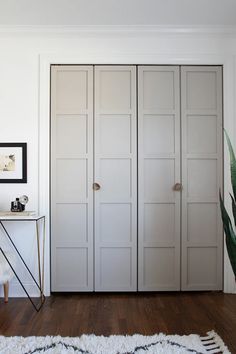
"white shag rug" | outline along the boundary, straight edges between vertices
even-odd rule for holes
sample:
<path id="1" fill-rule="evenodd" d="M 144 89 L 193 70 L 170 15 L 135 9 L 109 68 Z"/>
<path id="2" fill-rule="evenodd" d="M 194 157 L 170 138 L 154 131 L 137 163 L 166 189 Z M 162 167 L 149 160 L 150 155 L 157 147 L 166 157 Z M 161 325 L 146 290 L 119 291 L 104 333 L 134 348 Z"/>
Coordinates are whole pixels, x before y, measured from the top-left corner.
<path id="1" fill-rule="evenodd" d="M 83 335 L 80 337 L 62 337 L 58 336 L 54 337 L 50 336 L 42 337 L 8 337 L 0 336 L 0 354 L 39 354 L 43 353 L 48 354 L 132 354 L 185 354 L 189 353 L 196 354 L 217 354 L 221 353 L 228 354 L 230 353 L 220 337 L 213 331 L 207 333 L 206 337 L 202 337 L 194 334 L 181 336 L 177 335 L 169 335 L 161 334 L 150 336 L 137 335 L 127 336 L 114 335 L 109 337 L 90 335 Z"/>

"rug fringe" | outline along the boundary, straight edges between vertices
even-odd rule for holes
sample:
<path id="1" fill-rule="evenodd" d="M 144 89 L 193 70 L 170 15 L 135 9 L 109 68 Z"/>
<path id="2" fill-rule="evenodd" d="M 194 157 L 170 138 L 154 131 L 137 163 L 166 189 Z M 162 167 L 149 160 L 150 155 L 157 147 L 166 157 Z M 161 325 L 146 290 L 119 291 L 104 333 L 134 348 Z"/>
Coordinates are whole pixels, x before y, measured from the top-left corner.
<path id="1" fill-rule="evenodd" d="M 207 332 L 207 336 L 204 337 L 200 337 L 201 340 L 204 346 L 208 348 L 206 349 L 209 354 L 221 354 L 219 353 L 226 354 L 231 354 L 229 350 L 220 337 L 214 330 Z"/>

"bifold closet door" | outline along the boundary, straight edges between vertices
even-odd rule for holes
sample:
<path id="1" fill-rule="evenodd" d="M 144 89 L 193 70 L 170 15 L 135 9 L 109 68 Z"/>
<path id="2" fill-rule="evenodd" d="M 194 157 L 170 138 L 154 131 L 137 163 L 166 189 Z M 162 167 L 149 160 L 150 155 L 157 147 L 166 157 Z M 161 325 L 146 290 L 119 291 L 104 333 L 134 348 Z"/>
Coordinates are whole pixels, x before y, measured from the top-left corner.
<path id="1" fill-rule="evenodd" d="M 223 236 L 219 200 L 219 189 L 222 189 L 222 115 L 222 68 L 215 66 L 187 66 L 181 68 L 181 104 L 182 126 L 182 181 L 183 185 L 182 198 L 182 290 L 222 290 L 222 254 Z"/>
<path id="2" fill-rule="evenodd" d="M 138 286 L 138 291 L 183 290 L 222 290 L 222 253 L 223 237 L 218 194 L 222 184 L 222 68 L 215 66 L 165 66 L 87 65 L 54 65 L 51 71 L 51 241 L 52 291 L 136 291 Z M 138 104 L 138 128 L 136 106 Z"/>
<path id="3" fill-rule="evenodd" d="M 95 192 L 95 291 L 137 291 L 137 162 L 136 145 L 137 141 L 136 112 L 136 66 L 95 66 L 95 114 L 94 121 L 95 147 L 94 151 L 95 167 L 94 180 L 101 188 Z"/>
<path id="4" fill-rule="evenodd" d="M 51 238 L 52 246 L 51 251 L 52 291 L 93 291 L 93 192 L 92 188 L 93 178 L 93 66 L 52 66 L 51 75 Z"/>
<path id="5" fill-rule="evenodd" d="M 179 67 L 169 66 L 139 66 L 138 71 L 138 176 L 139 181 L 138 198 L 138 271 L 139 291 L 180 290 L 180 193 L 179 189 L 180 177 L 180 120 Z"/>

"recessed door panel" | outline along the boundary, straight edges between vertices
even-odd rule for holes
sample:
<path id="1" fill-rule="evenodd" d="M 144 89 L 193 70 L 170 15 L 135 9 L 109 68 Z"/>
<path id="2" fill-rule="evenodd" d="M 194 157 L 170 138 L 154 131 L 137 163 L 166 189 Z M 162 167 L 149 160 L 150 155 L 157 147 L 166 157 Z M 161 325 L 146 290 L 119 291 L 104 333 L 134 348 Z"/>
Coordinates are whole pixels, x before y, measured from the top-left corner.
<path id="1" fill-rule="evenodd" d="M 128 67 L 122 66 L 118 67 L 118 66 L 103 66 L 95 68 L 96 72 L 96 83 L 95 81 L 96 89 L 96 101 L 101 111 L 112 112 L 125 112 L 131 109 L 133 105 L 133 99 L 135 99 L 133 89 L 134 89 L 133 85 L 134 73 L 132 74 Z M 100 73 L 98 79 L 98 72 Z M 97 78 L 99 81 L 98 83 Z"/>
<path id="2" fill-rule="evenodd" d="M 185 80 L 184 85 L 186 88 L 186 94 L 185 99 L 186 105 L 186 109 L 191 111 L 198 110 L 203 111 L 216 110 L 219 103 L 218 101 L 218 97 L 216 88 L 218 84 L 217 79 L 216 70 L 212 67 L 208 67 L 194 66 L 192 67 L 182 67 L 182 77 Z"/>
<path id="3" fill-rule="evenodd" d="M 127 154 L 131 153 L 132 144 L 131 133 L 131 119 L 130 115 L 120 115 L 105 115 L 100 117 L 100 150 L 102 154 Z"/>
<path id="4" fill-rule="evenodd" d="M 206 283 L 209 290 L 210 287 L 214 288 L 217 281 L 217 269 L 218 267 L 217 262 L 218 258 L 217 251 L 217 247 L 209 247 L 211 246 L 206 247 L 189 247 L 187 250 L 187 285 L 191 284 L 192 289 L 194 287 L 198 290 L 201 288 L 206 288 Z"/>
<path id="5" fill-rule="evenodd" d="M 145 203 L 144 208 L 144 242 L 156 243 L 155 242 L 163 243 L 163 245 L 169 244 L 173 244 L 175 237 L 175 207 L 173 203 Z"/>
<path id="6" fill-rule="evenodd" d="M 136 143 L 136 83 L 134 66 L 96 66 L 95 71 L 95 152 L 95 162 L 94 181 L 100 184 L 100 189 L 95 192 L 95 291 L 137 291 L 137 201 L 137 166 Z"/>
<path id="7" fill-rule="evenodd" d="M 175 117 L 172 115 L 155 115 L 147 114 L 144 116 L 143 123 L 144 145 L 143 148 L 146 154 L 165 153 L 175 153 L 175 141 L 174 137 L 175 123 Z"/>
<path id="8" fill-rule="evenodd" d="M 217 169 L 217 159 L 211 159 L 193 158 L 189 157 L 186 163 L 187 171 L 187 186 L 186 184 L 187 190 L 187 196 L 194 199 L 199 200 L 206 199 L 210 200 L 211 198 L 216 200 L 218 196 Z"/>
<path id="9" fill-rule="evenodd" d="M 143 180 L 144 186 L 144 197 L 146 201 L 160 202 L 174 202 L 175 194 L 173 187 L 175 183 L 175 162 L 174 158 L 166 158 L 162 159 L 158 158 L 150 158 L 146 157 L 144 161 L 143 166 L 144 182 Z"/>
<path id="10" fill-rule="evenodd" d="M 54 108 L 55 108 L 57 114 L 78 114 L 78 112 L 85 111 L 88 109 L 89 102 L 88 97 L 88 82 L 90 81 L 91 73 L 92 72 L 88 72 L 88 67 L 78 66 L 64 66 L 59 67 L 53 66 L 52 69 L 52 75 L 54 75 L 53 71 L 57 70 L 57 74 L 55 78 L 54 84 L 56 89 L 56 100 Z M 92 67 L 89 68 L 92 69 Z"/>
<path id="11" fill-rule="evenodd" d="M 132 247 L 122 247 L 116 246 L 114 247 L 100 247 L 100 268 L 99 281 L 100 285 L 108 291 L 112 289 L 112 291 L 121 291 L 129 289 L 131 285 L 135 280 L 132 273 Z M 95 289 L 98 290 L 103 290 L 101 289 Z M 96 277 L 96 281 L 98 280 Z"/>
<path id="12" fill-rule="evenodd" d="M 57 236 L 57 242 L 58 246 L 63 247 L 69 246 L 78 247 L 82 243 L 86 243 L 88 240 L 88 207 L 86 203 L 72 204 L 66 203 L 68 204 L 57 204 L 55 212 L 55 217 L 57 221 L 55 227 L 55 232 Z"/>
<path id="13" fill-rule="evenodd" d="M 222 290 L 222 247 L 223 237 L 219 201 L 219 189 L 222 189 L 222 73 L 222 67 L 181 67 L 181 81 L 182 143 L 182 176 L 183 180 L 182 203 L 182 290 Z"/>
<path id="14" fill-rule="evenodd" d="M 110 158 L 100 158 L 99 173 L 100 174 L 99 178 L 102 182 L 102 187 L 99 193 L 100 198 L 103 202 L 108 201 L 129 201 L 132 193 L 132 160 L 129 158 L 124 159 L 120 158 L 114 158 L 108 157 Z"/>
<path id="15" fill-rule="evenodd" d="M 205 116 L 207 115 L 189 115 L 186 117 L 187 131 L 187 153 L 217 153 L 217 116 L 211 115 Z"/>
<path id="16" fill-rule="evenodd" d="M 139 290 L 144 291 L 167 290 L 180 290 L 180 192 L 173 189 L 176 182 L 180 182 L 180 138 L 179 67 L 151 66 L 140 66 L 138 70 L 138 164 L 138 179 L 139 183 L 138 192 L 139 199 L 138 222 L 138 238 L 139 242 L 138 261 L 138 272 Z"/>
<path id="17" fill-rule="evenodd" d="M 86 291 L 89 286 L 89 270 L 88 247 L 66 247 L 57 247 L 56 249 L 55 262 L 56 272 L 54 275 L 54 284 L 61 289 L 59 290 L 65 292 L 70 291 L 78 291 L 78 283 L 79 285 L 79 291 Z M 58 291 L 56 287 L 55 291 Z"/>
<path id="18" fill-rule="evenodd" d="M 158 283 L 159 288 L 167 290 L 173 290 L 173 284 L 175 281 L 176 274 L 175 263 L 175 247 L 158 247 L 152 246 L 154 247 L 145 247 L 144 252 L 144 257 L 143 264 L 144 262 L 143 284 L 144 288 L 156 288 Z"/>
<path id="19" fill-rule="evenodd" d="M 72 159 L 64 158 L 62 159 L 57 159 L 56 164 L 55 189 L 55 194 L 56 192 L 55 198 L 57 202 L 61 203 L 80 202 L 86 199 L 88 191 L 87 188 L 87 159 Z"/>
<path id="20" fill-rule="evenodd" d="M 100 209 L 100 223 L 101 241 L 108 242 L 113 242 L 118 244 L 121 242 L 132 242 L 131 224 L 132 216 L 132 207 L 130 203 L 125 203 L 127 204 L 121 203 L 117 204 L 109 203 L 102 203 Z M 107 222 L 107 220 L 112 220 L 112 223 Z"/>
<path id="21" fill-rule="evenodd" d="M 197 244 L 206 245 L 211 244 L 217 242 L 218 214 L 217 205 L 214 203 L 203 203 L 199 202 L 191 203 L 189 201 L 187 211 L 187 241 Z M 199 224 L 199 220 L 201 221 Z"/>
<path id="22" fill-rule="evenodd" d="M 88 124 L 88 115 L 58 115 L 57 119 L 56 134 L 56 151 L 57 157 L 61 157 L 61 158 L 70 156 L 72 158 L 76 158 L 82 154 L 86 154 L 87 152 L 88 130 L 87 132 Z M 78 133 L 79 132 L 80 137 L 78 140 Z"/>
<path id="23" fill-rule="evenodd" d="M 171 70 L 175 67 L 153 66 L 148 68 L 148 66 L 144 67 L 140 66 L 139 69 L 142 73 L 143 89 L 142 104 L 144 110 L 159 110 L 171 110 L 175 109 L 176 101 L 176 87 L 172 85 L 174 81 L 175 71 Z M 144 70 L 141 69 L 144 68 Z"/>

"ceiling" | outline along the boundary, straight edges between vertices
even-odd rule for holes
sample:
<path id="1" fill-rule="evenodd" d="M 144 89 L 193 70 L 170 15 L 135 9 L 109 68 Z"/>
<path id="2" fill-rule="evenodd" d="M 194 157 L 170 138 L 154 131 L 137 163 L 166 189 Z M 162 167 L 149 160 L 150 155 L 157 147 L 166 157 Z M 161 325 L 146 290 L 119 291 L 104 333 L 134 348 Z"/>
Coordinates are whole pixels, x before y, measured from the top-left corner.
<path id="1" fill-rule="evenodd" d="M 0 0 L 0 25 L 64 25 L 68 26 L 107 25 L 145 25 L 180 26 L 232 26 L 236 25 L 236 0 Z"/>

